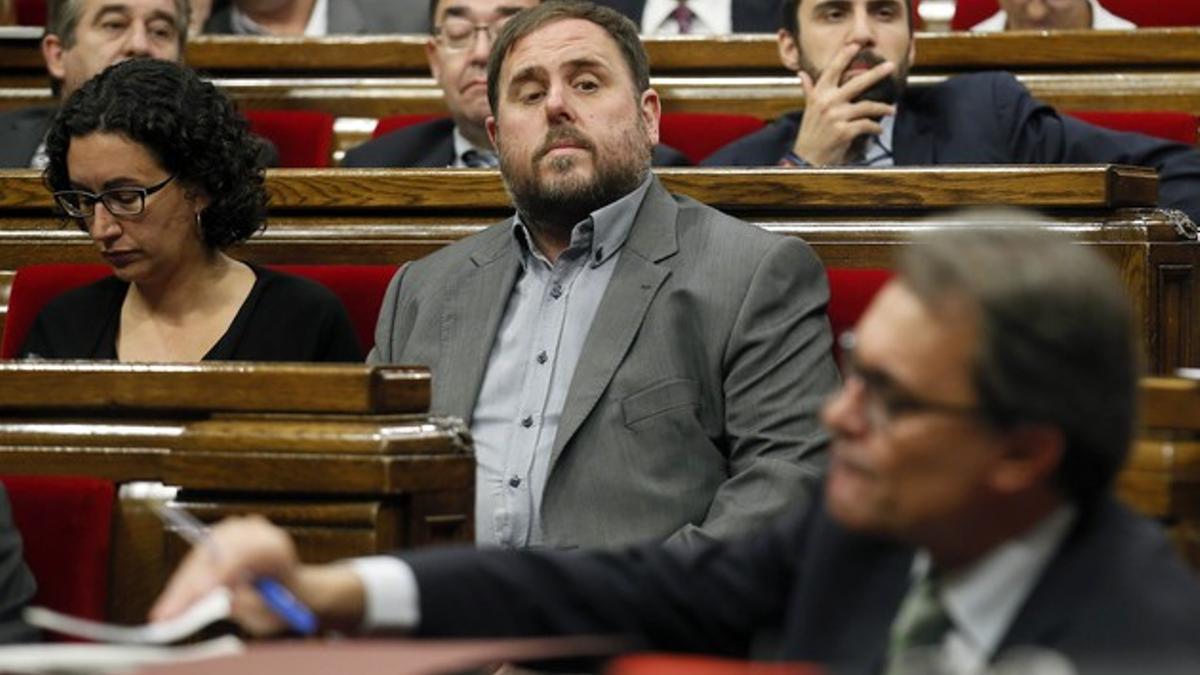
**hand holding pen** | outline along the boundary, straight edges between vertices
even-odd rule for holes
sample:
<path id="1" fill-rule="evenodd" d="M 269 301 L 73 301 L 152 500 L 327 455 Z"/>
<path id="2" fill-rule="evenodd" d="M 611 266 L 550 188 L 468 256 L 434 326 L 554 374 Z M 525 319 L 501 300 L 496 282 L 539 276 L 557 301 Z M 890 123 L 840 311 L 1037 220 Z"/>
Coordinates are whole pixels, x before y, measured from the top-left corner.
<path id="1" fill-rule="evenodd" d="M 238 574 L 254 588 L 264 605 L 293 631 L 303 635 L 315 634 L 318 626 L 316 618 L 311 610 L 301 602 L 280 582 L 268 575 L 252 575 Z M 205 525 L 185 510 L 157 503 L 153 510 L 164 522 L 174 527 L 177 533 L 197 549 L 202 549 L 219 565 L 222 555 L 221 549 L 209 534 Z M 170 587 L 151 612 L 151 618 L 166 618 L 163 614 L 170 614 L 174 611 L 168 599 L 172 588 Z M 291 552 L 291 564 L 295 564 L 294 552 Z M 167 607 L 164 613 L 164 599 Z"/>

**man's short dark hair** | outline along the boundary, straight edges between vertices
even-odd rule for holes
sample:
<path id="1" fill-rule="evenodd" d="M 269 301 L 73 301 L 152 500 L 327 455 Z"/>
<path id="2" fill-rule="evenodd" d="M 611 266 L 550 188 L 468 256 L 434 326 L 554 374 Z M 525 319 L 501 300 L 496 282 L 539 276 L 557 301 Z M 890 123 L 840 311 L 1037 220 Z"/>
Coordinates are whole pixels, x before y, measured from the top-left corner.
<path id="1" fill-rule="evenodd" d="M 497 114 L 499 99 L 499 82 L 502 65 L 515 44 L 524 37 L 550 23 L 568 19 L 582 19 L 601 27 L 616 42 L 629 69 L 636 88 L 635 94 L 640 94 L 650 88 L 648 59 L 636 27 L 630 19 L 610 8 L 576 0 L 548 0 L 540 5 L 523 11 L 507 22 L 494 43 L 490 54 L 487 71 L 487 87 L 489 104 L 493 115 Z"/>
<path id="2" fill-rule="evenodd" d="M 798 38 L 799 28 L 799 7 L 802 0 L 783 0 L 781 7 L 781 26 L 794 37 Z M 905 7 L 910 33 L 912 32 L 913 22 L 913 15 L 912 0 L 903 0 Z"/>
<path id="3" fill-rule="evenodd" d="M 48 130 L 45 147 L 49 161 L 43 179 L 52 191 L 72 189 L 66 160 L 72 140 L 97 132 L 118 134 L 144 147 L 164 169 L 189 189 L 199 190 L 210 199 L 198 222 L 206 245 L 217 250 L 243 240 L 262 228 L 266 217 L 266 196 L 260 144 L 248 131 L 248 125 L 224 94 L 185 66 L 163 60 L 138 58 L 115 64 L 81 86 L 68 99 Z"/>
<path id="4" fill-rule="evenodd" d="M 900 280 L 928 306 L 935 308 L 943 301 L 965 299 L 977 316 L 980 340 L 975 357 L 974 379 L 984 414 L 995 427 L 1002 429 L 1028 424 L 1045 424 L 1061 430 L 1066 443 L 1056 480 L 1066 498 L 1084 504 L 1107 492 L 1126 458 L 1134 431 L 1139 363 L 1129 299 L 1112 266 L 1091 248 L 1064 240 L 1008 214 L 973 228 L 951 229 L 918 239 L 899 261 Z"/>

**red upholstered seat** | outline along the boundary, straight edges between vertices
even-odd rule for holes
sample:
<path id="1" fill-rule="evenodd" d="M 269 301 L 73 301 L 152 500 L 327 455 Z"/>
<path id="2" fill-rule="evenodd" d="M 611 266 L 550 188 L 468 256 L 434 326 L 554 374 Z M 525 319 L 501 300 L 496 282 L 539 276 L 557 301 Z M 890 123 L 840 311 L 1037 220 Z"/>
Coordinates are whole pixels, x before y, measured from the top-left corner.
<path id="1" fill-rule="evenodd" d="M 876 294 L 893 277 L 893 271 L 884 269 L 874 269 L 828 268 L 827 273 L 830 287 L 831 299 L 827 311 L 834 340 L 834 357 L 840 359 L 840 351 L 836 339 L 845 332 L 853 329 L 859 319 Z"/>
<path id="2" fill-rule="evenodd" d="M 1156 111 L 1145 112 L 1125 111 L 1114 112 L 1110 111 L 1070 111 L 1068 114 L 1095 125 L 1115 130 L 1137 132 L 1195 146 L 1197 139 L 1197 131 L 1200 126 L 1200 118 L 1189 113 Z"/>
<path id="3" fill-rule="evenodd" d="M 628 655 L 615 659 L 605 671 L 606 675 L 815 675 L 826 671 L 822 668 L 811 664 L 795 663 L 756 662 L 705 656 L 674 654 L 649 653 Z"/>
<path id="4" fill-rule="evenodd" d="M 1111 13 L 1131 21 L 1140 27 L 1200 26 L 1200 3 L 1195 0 L 1100 0 L 1100 4 Z M 1000 9 L 997 0 L 957 0 L 955 13 L 951 23 L 952 30 L 968 30 L 974 25 L 996 13 Z"/>
<path id="5" fill-rule="evenodd" d="M 115 491 L 111 481 L 84 477 L 38 476 L 0 476 L 8 492 L 15 524 L 23 537 L 25 559 L 39 586 L 33 603 L 71 614 L 102 621 L 106 614 L 112 521 Z"/>
<path id="6" fill-rule="evenodd" d="M 1195 0 L 1101 0 L 1101 4 L 1112 13 L 1127 19 L 1140 27 L 1200 26 L 1200 3 Z"/>
<path id="7" fill-rule="evenodd" d="M 762 128 L 765 124 L 763 120 L 749 115 L 692 113 L 664 113 L 661 118 L 660 129 L 660 142 L 679 150 L 692 162 L 697 164 L 721 147 L 731 142 Z"/>
<path id="8" fill-rule="evenodd" d="M 322 168 L 330 166 L 333 138 L 334 115 L 324 112 L 301 110 L 246 110 L 244 114 L 253 133 L 268 139 L 275 145 L 279 153 L 280 166 L 286 168 Z"/>
<path id="9" fill-rule="evenodd" d="M 442 115 L 434 114 L 398 114 L 379 119 L 372 134 L 372 138 L 376 138 L 392 131 L 437 118 L 442 117 Z"/>
<path id="10" fill-rule="evenodd" d="M 12 284 L 3 339 L 0 343 L 0 358 L 14 358 L 38 313 L 51 299 L 64 292 L 102 278 L 111 272 L 106 265 L 88 265 L 65 264 L 61 265 L 35 265 L 18 269 Z M 396 267 L 389 265 L 271 265 L 272 269 L 305 277 L 323 284 L 336 294 L 346 308 L 362 346 L 367 349 L 374 344 L 373 336 L 379 309 L 389 281 L 396 271 Z"/>
<path id="11" fill-rule="evenodd" d="M 47 12 L 46 6 L 47 0 L 16 0 L 14 5 L 16 24 L 22 26 L 44 26 Z"/>

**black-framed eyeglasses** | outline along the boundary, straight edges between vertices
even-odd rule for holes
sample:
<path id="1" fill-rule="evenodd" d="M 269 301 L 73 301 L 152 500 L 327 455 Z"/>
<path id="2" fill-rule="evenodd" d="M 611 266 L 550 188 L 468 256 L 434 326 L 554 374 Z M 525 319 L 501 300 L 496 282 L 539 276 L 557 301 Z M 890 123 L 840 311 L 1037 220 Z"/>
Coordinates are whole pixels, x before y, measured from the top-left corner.
<path id="1" fill-rule="evenodd" d="M 174 174 L 157 184 L 149 187 L 125 186 L 102 191 L 98 194 L 80 190 L 66 190 L 53 192 L 53 196 L 57 204 L 68 216 L 76 218 L 89 218 L 94 216 L 96 204 L 101 202 L 112 216 L 133 216 L 141 214 L 145 207 L 145 201 L 147 197 L 163 189 L 175 178 Z"/>
<path id="2" fill-rule="evenodd" d="M 434 27 L 434 34 L 445 48 L 452 51 L 460 51 L 470 48 L 475 42 L 478 36 L 482 32 L 487 34 L 489 41 L 494 42 L 499 32 L 512 16 L 505 16 L 494 22 L 476 24 L 467 19 L 458 17 L 447 17 L 440 26 Z"/>
<path id="3" fill-rule="evenodd" d="M 886 373 L 859 364 L 855 356 L 855 336 L 853 332 L 846 332 L 838 337 L 838 344 L 841 350 L 841 364 L 845 387 L 857 386 L 861 388 L 867 422 L 871 429 L 879 431 L 888 429 L 895 420 L 905 416 L 921 414 L 933 414 L 985 418 L 983 409 L 979 406 L 934 401 L 923 397 L 907 390 Z"/>

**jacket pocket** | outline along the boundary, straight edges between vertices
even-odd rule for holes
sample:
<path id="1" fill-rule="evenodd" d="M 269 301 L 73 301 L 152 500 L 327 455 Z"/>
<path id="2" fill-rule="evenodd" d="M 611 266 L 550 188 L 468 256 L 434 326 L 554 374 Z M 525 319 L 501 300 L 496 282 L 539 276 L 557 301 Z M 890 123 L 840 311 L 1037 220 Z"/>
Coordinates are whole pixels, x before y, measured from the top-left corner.
<path id="1" fill-rule="evenodd" d="M 687 379 L 672 379 L 654 384 L 625 398 L 621 403 L 625 423 L 628 427 L 647 418 L 669 411 L 681 408 L 698 407 L 700 401 L 699 386 L 695 381 Z"/>

